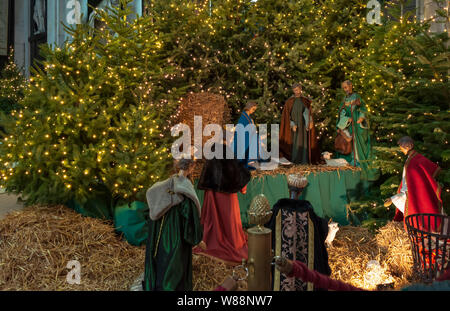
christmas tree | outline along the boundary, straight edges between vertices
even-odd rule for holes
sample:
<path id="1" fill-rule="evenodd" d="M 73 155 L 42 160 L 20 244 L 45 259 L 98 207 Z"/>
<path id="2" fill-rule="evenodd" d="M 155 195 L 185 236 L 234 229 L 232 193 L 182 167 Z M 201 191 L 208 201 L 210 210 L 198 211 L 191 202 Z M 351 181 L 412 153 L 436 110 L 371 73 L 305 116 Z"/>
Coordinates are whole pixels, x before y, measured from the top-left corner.
<path id="1" fill-rule="evenodd" d="M 4 132 L 4 128 L 8 122 L 11 122 L 11 112 L 20 108 L 19 103 L 22 98 L 23 98 L 26 87 L 26 82 L 20 69 L 14 62 L 14 50 L 12 50 L 8 56 L 8 60 L 6 65 L 0 73 L 0 103 L 1 121 L 2 132 Z"/>
<path id="2" fill-rule="evenodd" d="M 171 138 L 167 123 L 176 106 L 176 101 L 180 97 L 177 89 L 168 89 L 164 83 L 169 68 L 160 66 L 165 60 L 160 58 L 157 52 L 160 46 L 158 39 L 147 19 L 139 18 L 133 22 L 126 19 L 130 12 L 126 7 L 127 1 L 121 1 L 121 6 L 104 11 L 98 11 L 98 18 L 102 26 L 98 28 L 91 28 L 87 25 L 79 25 L 74 29 L 68 29 L 74 40 L 60 48 L 42 47 L 42 70 L 36 67 L 30 79 L 30 88 L 21 104 L 22 108 L 13 113 L 18 120 L 7 130 L 8 134 L 0 148 L 2 184 L 9 191 L 22 194 L 29 203 L 65 203 L 73 198 L 82 204 L 99 189 L 107 187 L 115 198 L 131 200 L 143 195 L 149 186 L 169 173 L 171 164 L 170 145 Z"/>

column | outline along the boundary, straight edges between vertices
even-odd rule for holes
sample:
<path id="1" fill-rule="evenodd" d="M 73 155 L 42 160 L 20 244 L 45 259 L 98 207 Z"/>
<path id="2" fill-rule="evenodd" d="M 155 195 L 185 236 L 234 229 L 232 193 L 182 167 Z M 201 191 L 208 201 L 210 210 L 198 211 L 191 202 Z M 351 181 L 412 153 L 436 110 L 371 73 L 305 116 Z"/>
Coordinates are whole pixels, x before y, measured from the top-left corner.
<path id="1" fill-rule="evenodd" d="M 9 5 L 8 0 L 0 0 L 0 56 L 7 56 L 8 54 L 8 32 L 9 34 L 8 27 Z"/>
<path id="2" fill-rule="evenodd" d="M 431 23 L 430 31 L 433 32 L 443 32 L 447 29 L 448 32 L 449 25 L 441 21 L 446 21 L 436 13 L 436 10 L 440 9 L 444 9 L 448 10 L 448 1 L 447 3 L 447 7 L 439 7 L 438 3 L 432 0 L 424 0 L 424 19 L 427 20 L 433 18 L 436 20 Z"/>
<path id="3" fill-rule="evenodd" d="M 135 19 L 139 16 L 142 16 L 143 14 L 143 0 L 133 0 L 129 5 L 133 10 L 133 15 L 132 13 L 130 17 L 129 15 L 130 20 L 134 20 Z"/>
<path id="4" fill-rule="evenodd" d="M 14 25 L 14 40 L 15 62 L 19 68 L 23 68 L 23 73 L 25 77 L 29 77 L 30 57 L 30 45 L 28 39 L 30 35 L 30 7 L 29 0 L 15 0 Z"/>
<path id="5" fill-rule="evenodd" d="M 59 46 L 63 45 L 65 41 L 70 41 L 71 37 L 65 30 L 63 24 L 69 27 L 75 27 L 77 24 L 86 23 L 88 16 L 87 17 L 88 7 L 87 0 L 72 0 L 66 1 L 52 0 L 48 0 L 47 5 L 47 21 L 48 43 L 54 46 Z"/>

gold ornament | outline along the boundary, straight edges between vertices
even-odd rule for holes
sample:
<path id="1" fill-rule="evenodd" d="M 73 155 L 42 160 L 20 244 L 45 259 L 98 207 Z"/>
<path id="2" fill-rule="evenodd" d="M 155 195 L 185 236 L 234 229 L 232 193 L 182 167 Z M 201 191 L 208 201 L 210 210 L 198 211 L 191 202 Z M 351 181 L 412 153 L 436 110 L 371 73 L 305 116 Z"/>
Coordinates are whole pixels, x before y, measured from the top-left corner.
<path id="1" fill-rule="evenodd" d="M 271 206 L 268 200 L 264 194 L 259 194 L 253 198 L 248 211 L 249 221 L 250 224 L 256 225 L 260 227 L 269 221 L 272 215 Z"/>

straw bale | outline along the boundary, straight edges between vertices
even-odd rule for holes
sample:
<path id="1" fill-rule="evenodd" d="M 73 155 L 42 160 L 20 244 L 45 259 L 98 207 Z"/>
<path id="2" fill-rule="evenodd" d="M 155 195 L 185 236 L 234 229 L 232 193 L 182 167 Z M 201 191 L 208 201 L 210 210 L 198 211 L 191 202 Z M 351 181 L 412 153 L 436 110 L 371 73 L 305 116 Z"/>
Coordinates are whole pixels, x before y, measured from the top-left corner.
<path id="1" fill-rule="evenodd" d="M 202 116 L 202 123 L 203 127 L 209 124 L 216 124 L 224 126 L 230 122 L 231 115 L 227 103 L 223 97 L 223 96 L 217 94 L 206 92 L 202 92 L 200 93 L 190 93 L 181 100 L 177 113 L 177 123 L 182 123 L 188 125 L 191 130 L 191 143 L 194 144 L 194 116 Z M 212 137 L 210 136 L 203 136 L 203 144 Z"/>

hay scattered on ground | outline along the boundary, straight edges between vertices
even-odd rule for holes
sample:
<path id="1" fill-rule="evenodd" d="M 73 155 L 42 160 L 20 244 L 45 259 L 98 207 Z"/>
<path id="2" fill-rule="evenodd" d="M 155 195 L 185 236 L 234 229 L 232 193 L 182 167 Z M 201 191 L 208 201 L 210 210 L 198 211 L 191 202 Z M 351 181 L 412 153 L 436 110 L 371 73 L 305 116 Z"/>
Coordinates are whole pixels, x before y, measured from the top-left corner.
<path id="1" fill-rule="evenodd" d="M 413 272 L 413 260 L 408 237 L 402 223 L 391 222 L 379 229 L 376 234 L 370 233 L 366 228 L 346 226 L 340 228 L 333 243 L 332 247 L 328 248 L 329 261 L 332 272 L 331 277 L 361 288 L 369 290 L 375 290 L 379 284 L 390 284 L 393 288 L 387 288 L 397 290 L 414 282 L 418 282 L 417 276 Z"/>
<path id="2" fill-rule="evenodd" d="M 83 216 L 64 206 L 33 206 L 22 211 L 10 213 L 0 221 L 0 290 L 127 290 L 136 277 L 141 273 L 144 264 L 145 248 L 132 246 L 126 242 L 115 232 L 111 223 Z M 78 260 L 81 266 L 81 284 L 69 284 L 66 277 L 70 271 L 67 267 L 68 261 Z"/>
<path id="3" fill-rule="evenodd" d="M 333 243 L 332 247 L 328 248 L 329 262 L 332 272 L 331 278 L 341 281 L 366 290 L 377 290 L 377 285 L 386 286 L 381 290 L 398 290 L 406 286 L 420 281 L 413 272 L 413 260 L 408 237 L 402 223 L 392 222 L 379 229 L 375 235 L 367 229 L 362 227 L 345 226 L 340 228 Z M 193 276 L 194 290 L 203 291 L 212 290 L 222 283 L 225 278 L 233 273 L 233 267 L 228 266 L 221 262 L 201 255 L 193 255 Z M 247 290 L 247 281 L 239 281 L 239 290 Z"/>
<path id="4" fill-rule="evenodd" d="M 115 232 L 111 222 L 85 217 L 64 206 L 34 206 L 21 211 L 11 213 L 0 221 L 0 290 L 129 290 L 132 284 L 144 270 L 145 248 L 130 245 Z M 366 228 L 346 226 L 340 228 L 333 243 L 332 247 L 328 248 L 329 262 L 332 272 L 331 277 L 361 288 L 372 290 L 379 284 L 391 284 L 395 290 L 419 281 L 413 272 L 413 261 L 408 237 L 401 223 L 390 222 L 373 235 Z M 201 255 L 193 254 L 193 290 L 198 291 L 212 291 L 233 273 L 233 267 L 217 260 Z M 81 265 L 81 284 L 69 284 L 66 279 L 69 271 L 66 264 L 72 260 L 78 260 Z M 238 290 L 247 290 L 247 282 L 240 280 Z M 380 264 L 371 264 L 375 261 Z"/>
<path id="5" fill-rule="evenodd" d="M 382 251 L 385 252 L 385 261 L 389 268 L 390 273 L 394 276 L 398 278 L 398 286 L 403 287 L 401 286 L 408 285 L 412 281 L 418 281 L 417 278 L 413 271 L 413 260 L 410 241 L 407 233 L 404 228 L 403 222 L 391 222 L 379 229 L 379 232 L 375 238 Z"/>
<path id="6" fill-rule="evenodd" d="M 193 291 L 210 291 L 214 290 L 217 286 L 221 285 L 224 280 L 229 276 L 233 275 L 233 266 L 228 265 L 218 260 L 202 255 L 193 254 Z M 247 290 L 247 281 L 238 281 L 238 290 L 243 291 Z M 236 269 L 236 273 L 241 276 L 243 270 Z"/>

